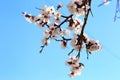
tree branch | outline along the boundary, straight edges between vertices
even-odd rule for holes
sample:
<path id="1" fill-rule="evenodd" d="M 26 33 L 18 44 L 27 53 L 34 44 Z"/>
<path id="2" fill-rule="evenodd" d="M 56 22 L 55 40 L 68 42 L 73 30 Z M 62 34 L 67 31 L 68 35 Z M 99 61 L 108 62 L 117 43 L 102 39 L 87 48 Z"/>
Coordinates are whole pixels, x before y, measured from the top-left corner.
<path id="1" fill-rule="evenodd" d="M 73 48 L 68 54 L 68 57 L 74 50 Z"/>
<path id="2" fill-rule="evenodd" d="M 85 38 L 83 34 L 84 32 L 85 26 L 86 26 L 89 14 L 89 13 L 91 10 L 91 4 L 92 0 L 89 0 L 89 4 L 90 8 L 86 11 L 86 14 L 84 18 L 84 22 L 82 28 L 80 35 L 78 35 L 78 41 L 79 39 L 78 44 L 79 46 L 80 44 L 80 48 L 76 57 L 80 58 L 80 53 L 82 46 L 82 41 L 86 42 L 84 41 L 85 39 L 83 38 Z M 87 0 L 85 1 L 87 4 Z"/>

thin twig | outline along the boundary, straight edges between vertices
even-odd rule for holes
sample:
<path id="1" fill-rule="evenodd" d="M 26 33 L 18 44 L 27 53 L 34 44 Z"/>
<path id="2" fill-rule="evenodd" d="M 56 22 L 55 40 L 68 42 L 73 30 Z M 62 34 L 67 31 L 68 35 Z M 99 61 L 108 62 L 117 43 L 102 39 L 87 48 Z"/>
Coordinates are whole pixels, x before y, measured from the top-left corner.
<path id="1" fill-rule="evenodd" d="M 68 41 L 72 40 L 73 39 L 69 38 L 62 37 L 62 39 Z"/>
<path id="2" fill-rule="evenodd" d="M 64 21 L 61 22 L 61 24 L 59 24 L 57 28 L 60 28 L 62 24 L 64 24 L 69 18 L 73 16 L 73 14 L 71 14 L 71 15 L 67 17 Z"/>
<path id="3" fill-rule="evenodd" d="M 42 9 L 35 7 L 35 9 L 39 10 L 43 10 Z"/>
<path id="4" fill-rule="evenodd" d="M 61 17 L 65 18 L 69 18 L 67 16 L 61 15 Z"/>
<path id="5" fill-rule="evenodd" d="M 68 54 L 68 57 L 74 50 L 73 48 Z"/>
<path id="6" fill-rule="evenodd" d="M 80 58 L 80 54 L 82 46 L 82 45 L 81 43 L 77 56 L 75 57 L 79 59 Z"/>
<path id="7" fill-rule="evenodd" d="M 93 13 L 90 7 L 90 12 L 92 16 L 93 17 L 94 17 Z"/>
<path id="8" fill-rule="evenodd" d="M 40 53 L 42 53 L 43 50 L 46 45 L 45 44 L 42 46 L 41 47 Z"/>
<path id="9" fill-rule="evenodd" d="M 56 40 L 54 41 L 64 41 L 62 40 L 54 39 Z"/>
<path id="10" fill-rule="evenodd" d="M 86 54 L 87 52 L 87 59 L 89 59 L 89 54 L 87 50 Z"/>
<path id="11" fill-rule="evenodd" d="M 50 26 L 48 24 L 44 24 L 49 28 Z"/>

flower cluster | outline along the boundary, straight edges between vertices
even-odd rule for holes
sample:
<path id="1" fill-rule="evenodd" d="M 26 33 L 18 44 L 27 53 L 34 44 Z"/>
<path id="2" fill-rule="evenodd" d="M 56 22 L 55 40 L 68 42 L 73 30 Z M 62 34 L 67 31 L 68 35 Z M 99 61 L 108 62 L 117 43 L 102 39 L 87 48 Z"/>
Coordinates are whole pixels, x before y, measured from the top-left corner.
<path id="1" fill-rule="evenodd" d="M 100 46 L 98 39 L 97 41 L 93 40 L 89 40 L 86 44 L 86 46 L 87 52 L 91 53 L 92 52 L 100 51 L 102 48 L 101 44 Z"/>
<path id="2" fill-rule="evenodd" d="M 59 22 L 61 17 L 61 13 L 59 11 L 55 11 L 55 8 L 53 6 L 47 7 L 49 6 L 45 6 L 41 9 L 40 10 L 40 14 L 36 15 L 38 16 L 33 16 L 30 14 L 25 13 L 27 12 L 23 12 L 23 14 L 25 18 L 28 22 L 37 24 L 41 27 L 42 27 L 47 24 L 47 26 L 50 22 L 52 15 L 54 16 L 54 20 L 57 24 Z"/>
<path id="3" fill-rule="evenodd" d="M 66 63 L 69 67 L 70 65 L 71 70 L 69 75 L 72 79 L 73 78 L 78 75 L 80 75 L 84 66 L 82 63 L 81 64 L 78 58 L 77 58 L 73 55 L 69 57 L 71 58 L 68 59 L 68 61 L 66 61 Z"/>
<path id="4" fill-rule="evenodd" d="M 41 8 L 42 9 L 36 8 L 40 10 L 40 13 L 36 16 L 30 15 L 32 14 L 28 14 L 25 12 L 23 12 L 23 15 L 27 21 L 31 23 L 36 24 L 41 28 L 45 28 L 44 32 L 44 36 L 42 40 L 42 44 L 40 52 L 41 53 L 46 45 L 47 47 L 50 42 L 50 40 L 54 40 L 61 43 L 61 48 L 66 48 L 68 44 L 68 42 L 70 42 L 72 47 L 72 51 L 69 53 L 67 54 L 70 55 L 75 49 L 77 53 L 78 52 L 77 56 L 70 56 L 69 60 L 65 63 L 70 66 L 71 70 L 69 76 L 73 78 L 74 77 L 77 75 L 81 74 L 82 69 L 84 65 L 79 61 L 80 57 L 80 55 L 81 49 L 86 48 L 87 52 L 90 53 L 95 52 L 101 50 L 101 46 L 98 41 L 93 40 L 88 37 L 87 34 L 84 33 L 84 28 L 87 22 L 87 20 L 90 9 L 91 0 L 71 0 L 71 1 L 67 6 L 68 9 L 70 13 L 70 15 L 66 16 L 62 15 L 62 14 L 59 10 L 62 6 L 62 4 L 58 4 L 57 8 L 55 8 L 52 6 L 43 6 L 45 7 Z M 83 16 L 83 19 L 79 19 L 82 17 L 79 17 L 79 16 Z M 73 16 L 76 15 L 78 15 L 77 16 Z M 84 47 L 85 46 L 87 47 Z"/>
<path id="5" fill-rule="evenodd" d="M 80 34 L 82 25 L 83 25 L 83 21 L 77 18 L 71 19 L 73 18 L 69 19 L 69 23 L 68 28 L 70 30 L 74 30 L 74 35 Z"/>
<path id="6" fill-rule="evenodd" d="M 71 0 L 71 2 L 67 5 L 68 9 L 71 14 L 76 14 L 78 16 L 85 16 L 86 12 L 86 9 L 89 9 L 90 7 L 88 3 L 84 0 Z"/>
<path id="7" fill-rule="evenodd" d="M 23 12 L 23 14 L 26 20 L 30 23 L 35 23 L 35 19 L 36 21 L 35 16 L 33 16 L 30 14 L 25 13 L 27 12 Z"/>
<path id="8" fill-rule="evenodd" d="M 79 49 L 84 47 L 84 44 L 80 43 L 82 44 L 77 44 L 79 43 L 79 39 L 77 38 L 73 38 L 71 41 L 71 45 L 75 50 L 79 51 Z M 82 45 L 82 46 L 81 47 L 81 45 Z"/>
<path id="9" fill-rule="evenodd" d="M 55 39 L 57 36 L 60 30 L 59 29 L 55 29 L 57 28 L 57 24 L 51 24 L 49 28 L 45 30 L 44 34 L 46 38 L 47 37 L 52 37 L 50 38 Z"/>

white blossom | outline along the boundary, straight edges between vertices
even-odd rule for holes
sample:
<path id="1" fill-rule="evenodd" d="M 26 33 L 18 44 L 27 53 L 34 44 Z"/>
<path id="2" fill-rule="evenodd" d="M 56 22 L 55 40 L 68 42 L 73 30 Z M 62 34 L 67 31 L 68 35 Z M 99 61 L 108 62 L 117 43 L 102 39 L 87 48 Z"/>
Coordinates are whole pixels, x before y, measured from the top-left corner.
<path id="1" fill-rule="evenodd" d="M 89 40 L 86 45 L 87 49 L 87 52 L 91 53 L 92 52 L 100 51 L 102 48 L 102 47 L 99 43 L 99 41 L 91 40 Z"/>
<path id="2" fill-rule="evenodd" d="M 42 15 L 40 13 L 37 17 L 36 15 L 36 22 L 40 28 L 42 28 L 44 24 L 43 19 L 44 19 Z"/>
<path id="3" fill-rule="evenodd" d="M 71 60 L 75 60 L 76 58 L 76 56 L 72 55 L 68 58 Z"/>
<path id="4" fill-rule="evenodd" d="M 49 7 L 48 6 L 44 6 L 41 10 L 41 14 L 43 19 L 43 22 L 48 24 L 50 21 L 51 16 L 55 11 L 55 10 L 53 6 Z"/>
<path id="5" fill-rule="evenodd" d="M 74 78 L 76 75 L 77 74 L 73 71 L 70 71 L 69 77 L 72 78 Z"/>
<path id="6" fill-rule="evenodd" d="M 76 44 L 78 43 L 78 39 L 77 38 L 73 38 L 71 41 L 71 44 L 74 49 L 78 51 L 81 50 L 79 49 L 84 47 L 84 44 Z"/>
<path id="7" fill-rule="evenodd" d="M 50 43 L 49 39 L 45 37 L 46 38 L 42 39 L 42 43 L 46 45 L 48 45 Z"/>
<path id="8" fill-rule="evenodd" d="M 66 61 L 66 64 L 71 67 L 79 66 L 79 62 L 80 62 L 78 58 L 77 58 L 73 55 L 69 57 L 71 58 L 68 59 L 68 61 Z"/>
<path id="9" fill-rule="evenodd" d="M 45 31 L 44 33 L 45 37 L 49 37 L 49 35 L 52 39 L 56 39 L 56 38 L 59 33 L 59 29 L 55 27 L 58 27 L 54 24 L 51 24 L 49 28 L 45 30 Z"/>
<path id="10" fill-rule="evenodd" d="M 84 66 L 82 63 L 81 64 L 78 58 L 77 58 L 73 55 L 69 57 L 71 58 L 68 59 L 68 61 L 66 61 L 66 63 L 69 67 L 70 66 L 71 69 L 70 70 L 69 76 L 72 78 L 76 77 L 74 76 L 80 75 Z"/>
<path id="11" fill-rule="evenodd" d="M 85 8 L 77 8 L 77 11 L 74 13 L 78 16 L 85 16 Z"/>
<path id="12" fill-rule="evenodd" d="M 47 37 L 51 36 L 50 35 L 50 30 L 48 29 L 47 28 L 44 32 L 44 36 Z"/>
<path id="13" fill-rule="evenodd" d="M 32 14 L 28 14 L 25 12 L 23 12 L 23 15 L 28 22 L 31 23 L 35 23 L 35 16 L 30 15 Z"/>
<path id="14" fill-rule="evenodd" d="M 72 47 L 74 48 L 74 49 L 78 51 L 80 50 L 81 46 L 82 45 L 76 45 Z"/>
<path id="15" fill-rule="evenodd" d="M 75 28 L 74 31 L 74 36 L 76 36 L 81 33 L 81 27 L 79 26 Z"/>
<path id="16" fill-rule="evenodd" d="M 41 14 L 43 15 L 50 16 L 52 15 L 52 12 L 53 14 L 55 10 L 53 6 L 49 7 L 45 5 L 41 10 Z"/>
<path id="17" fill-rule="evenodd" d="M 61 30 L 60 32 L 59 30 L 59 35 L 63 37 L 64 36 L 70 36 L 70 31 L 68 30 Z"/>
<path id="18" fill-rule="evenodd" d="M 67 6 L 68 9 L 71 14 L 75 14 L 75 13 L 77 6 L 72 3 L 69 3 Z"/>
<path id="19" fill-rule="evenodd" d="M 86 9 L 90 9 L 90 7 L 87 3 L 86 8 Z"/>
<path id="20" fill-rule="evenodd" d="M 89 38 L 87 34 L 85 33 L 83 33 L 84 36 L 87 40 L 88 43 L 89 39 Z"/>
<path id="21" fill-rule="evenodd" d="M 76 18 L 70 20 L 68 28 L 70 30 L 74 30 L 76 32 L 74 33 L 79 33 L 81 31 L 81 27 L 83 24 L 82 20 L 81 20 L 76 17 Z"/>
<path id="22" fill-rule="evenodd" d="M 78 63 L 80 64 L 77 66 L 72 67 L 71 71 L 75 73 L 76 75 L 80 75 L 84 66 L 82 63 Z"/>
<path id="23" fill-rule="evenodd" d="M 55 10 L 54 15 L 55 22 L 59 22 L 61 17 L 61 13 L 57 11 L 56 12 Z"/>
<path id="24" fill-rule="evenodd" d="M 84 8 L 87 7 L 87 10 L 89 8 L 87 4 L 85 5 L 87 6 L 82 6 L 81 8 L 77 6 L 80 5 L 84 2 L 80 0 L 71 0 L 71 1 L 67 6 L 68 9 L 71 14 L 76 14 L 78 16 L 85 16 L 86 9 Z"/>
<path id="25" fill-rule="evenodd" d="M 79 0 L 71 0 L 71 1 L 67 6 L 68 9 L 71 14 L 75 14 L 77 6 L 75 3 L 79 3 Z"/>
<path id="26" fill-rule="evenodd" d="M 74 46 L 76 45 L 78 41 L 77 42 L 77 38 L 73 38 L 71 41 L 71 45 Z"/>

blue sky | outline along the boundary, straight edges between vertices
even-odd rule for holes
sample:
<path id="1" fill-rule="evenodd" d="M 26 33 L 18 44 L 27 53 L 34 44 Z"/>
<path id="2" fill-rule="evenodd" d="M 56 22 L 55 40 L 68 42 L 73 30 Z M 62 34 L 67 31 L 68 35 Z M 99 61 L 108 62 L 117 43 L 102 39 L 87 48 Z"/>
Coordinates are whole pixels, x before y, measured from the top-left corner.
<path id="1" fill-rule="evenodd" d="M 41 7 L 45 5 L 52 5 L 56 6 L 59 2 L 63 3 L 64 7 L 64 8 L 60 10 L 64 13 L 62 14 L 68 14 L 68 12 L 65 7 L 69 0 L 58 0 L 60 1 L 52 0 L 40 0 L 34 1 L 36 0 L 25 1 L 13 0 L 8 2 L 7 0 L 2 0 L 0 4 L 0 11 L 1 9 L 0 16 L 0 38 L 0 80 L 73 80 L 73 79 L 69 78 L 68 75 L 69 71 L 69 67 L 65 65 L 65 62 L 68 58 L 67 54 L 71 49 L 72 48 L 62 49 L 60 48 L 60 44 L 56 42 L 52 41 L 49 45 L 49 46 L 45 48 L 42 54 L 39 54 L 39 52 L 41 44 L 40 40 L 43 38 L 43 30 L 39 29 L 39 27 L 33 24 L 29 24 L 24 18 L 21 13 L 21 12 L 25 11 L 29 13 L 37 15 L 39 12 L 39 10 L 36 10 L 35 7 Z M 119 80 L 120 69 L 120 39 L 119 35 L 120 29 L 120 19 L 115 22 L 113 21 L 114 17 L 115 10 L 116 0 L 112 0 L 111 4 L 110 4 L 106 6 L 102 6 L 98 8 L 97 5 L 102 1 L 100 0 L 94 0 L 92 4 L 92 8 L 94 16 L 93 18 L 90 14 L 89 18 L 88 23 L 86 26 L 85 31 L 89 36 L 90 37 L 94 39 L 99 40 L 103 47 L 102 51 L 95 53 L 91 55 L 90 56 L 89 60 L 86 59 L 86 55 L 84 50 L 82 50 L 81 56 L 81 60 L 85 65 L 85 67 L 82 72 L 81 76 L 77 76 L 74 80 L 115 80 Z"/>

